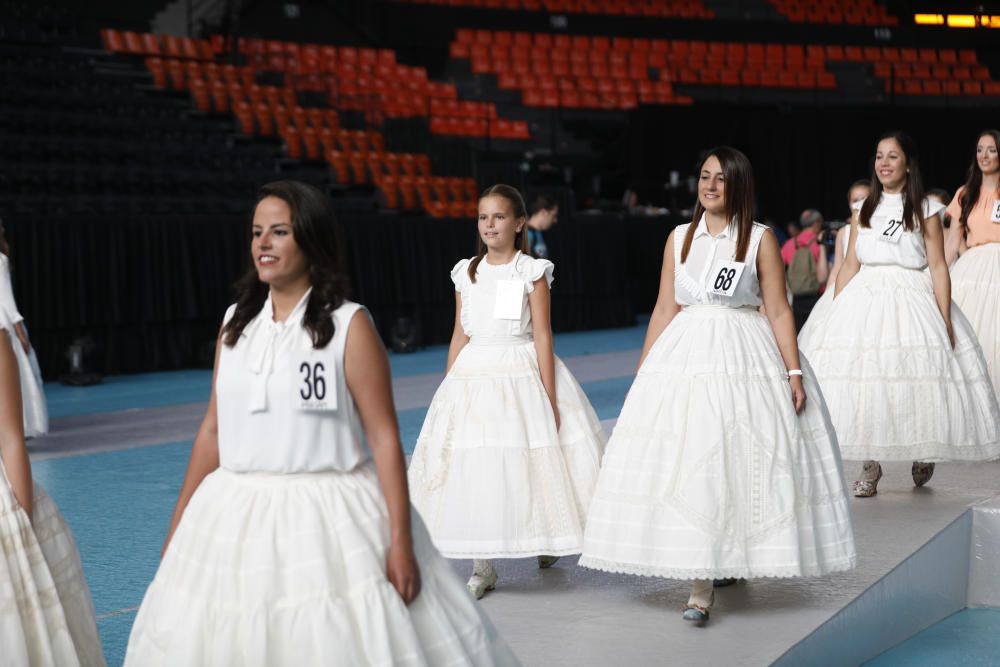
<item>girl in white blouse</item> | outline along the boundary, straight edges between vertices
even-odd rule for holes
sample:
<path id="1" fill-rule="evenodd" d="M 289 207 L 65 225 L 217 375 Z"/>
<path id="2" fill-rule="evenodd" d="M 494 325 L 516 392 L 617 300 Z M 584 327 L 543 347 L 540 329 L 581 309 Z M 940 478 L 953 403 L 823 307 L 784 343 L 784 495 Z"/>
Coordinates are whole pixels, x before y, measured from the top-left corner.
<path id="1" fill-rule="evenodd" d="M 828 423 L 823 398 L 797 348 L 792 313 L 786 298 L 784 272 L 777 241 L 767 227 L 752 221 L 753 177 L 749 161 L 739 150 L 723 147 L 712 150 L 702 164 L 694 220 L 672 231 L 665 246 L 659 294 L 650 322 L 638 371 L 608 445 L 588 519 L 581 565 L 607 571 L 692 580 L 691 592 L 683 618 L 705 623 L 714 598 L 712 579 L 815 576 L 855 566 L 853 535 L 835 437 Z"/>
<path id="2" fill-rule="evenodd" d="M 10 251 L 2 221 L 0 221 L 0 326 L 8 331 L 11 336 L 17 340 L 14 351 L 18 366 L 23 407 L 23 416 L 25 437 L 30 438 L 46 434 L 48 430 L 48 413 L 40 370 L 35 352 L 31 345 L 23 317 L 18 311 L 13 292 L 10 270 Z"/>
<path id="3" fill-rule="evenodd" d="M 20 344 L 4 329 L 0 329 L 0 663 L 7 667 L 101 667 L 105 664 L 90 594 L 72 533 L 55 504 L 40 486 L 32 480 L 30 463 L 23 435 L 19 372 L 13 349 Z"/>
<path id="4" fill-rule="evenodd" d="M 856 207 L 852 220 L 848 254 L 837 278 L 837 291 L 825 324 L 800 343 L 813 363 L 826 397 L 844 458 L 865 461 L 853 489 L 856 497 L 874 497 L 882 471 L 879 460 L 912 461 L 911 472 L 915 486 L 922 486 L 932 477 L 935 461 L 955 460 L 978 461 L 1000 457 L 1000 412 L 981 349 L 968 320 L 951 300 L 950 277 L 945 259 L 940 213 L 944 206 L 924 198 L 916 147 L 907 134 L 891 131 L 880 138 L 872 163 L 872 194 Z"/>
<path id="5" fill-rule="evenodd" d="M 433 546 L 419 518 L 411 516 L 403 457 L 392 399 L 387 355 L 365 309 L 347 300 L 340 233 L 327 198 L 313 187 L 285 180 L 263 187 L 253 215 L 252 269 L 241 279 L 239 301 L 228 310 L 217 348 L 215 379 L 208 410 L 194 443 L 191 458 L 164 547 L 163 560 L 139 610 L 129 642 L 125 665 L 368 665 L 413 664 L 514 665 L 518 663 Z"/>
<path id="6" fill-rule="evenodd" d="M 414 500 L 437 546 L 448 557 L 474 559 L 469 591 L 478 599 L 497 584 L 494 559 L 538 556 L 540 568 L 550 567 L 558 557 L 581 552 L 583 526 L 605 441 L 601 425 L 580 386 L 553 352 L 549 302 L 554 268 L 552 262 L 527 255 L 527 214 L 519 191 L 502 184 L 484 190 L 479 201 L 477 256 L 459 261 L 450 274 L 455 285 L 456 314 L 446 376 L 431 402 L 408 472 Z"/>

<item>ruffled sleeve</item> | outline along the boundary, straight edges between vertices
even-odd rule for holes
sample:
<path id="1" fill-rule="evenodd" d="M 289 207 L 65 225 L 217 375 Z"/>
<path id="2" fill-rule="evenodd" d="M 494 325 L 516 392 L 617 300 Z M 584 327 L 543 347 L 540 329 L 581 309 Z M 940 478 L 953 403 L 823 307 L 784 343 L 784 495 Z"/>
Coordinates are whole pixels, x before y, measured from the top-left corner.
<path id="1" fill-rule="evenodd" d="M 461 291 L 463 287 L 469 282 L 468 271 L 468 267 L 470 263 L 470 259 L 462 259 L 454 266 L 451 272 L 451 278 L 455 286 L 455 291 Z"/>
<path id="2" fill-rule="evenodd" d="M 547 284 L 550 288 L 554 280 L 554 264 L 549 260 L 526 257 L 523 260 L 525 264 L 520 269 L 525 279 L 526 290 L 530 295 L 534 290 L 534 283 L 544 276 L 546 280 Z"/>
<path id="3" fill-rule="evenodd" d="M 939 214 L 946 209 L 945 205 L 933 199 L 925 198 L 923 202 L 923 214 L 925 219 Z"/>

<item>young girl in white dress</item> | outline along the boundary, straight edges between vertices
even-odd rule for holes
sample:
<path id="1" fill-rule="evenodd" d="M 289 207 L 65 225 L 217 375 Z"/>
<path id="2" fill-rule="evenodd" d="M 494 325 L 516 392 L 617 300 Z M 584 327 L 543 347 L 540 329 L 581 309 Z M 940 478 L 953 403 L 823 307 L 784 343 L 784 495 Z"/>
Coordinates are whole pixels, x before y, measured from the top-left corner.
<path id="1" fill-rule="evenodd" d="M 608 445 L 588 518 L 581 565 L 610 572 L 693 580 L 684 619 L 705 622 L 714 600 L 712 579 L 815 576 L 854 567 L 856 559 L 851 521 L 835 437 L 820 393 L 807 364 L 799 357 L 778 242 L 766 226 L 753 222 L 753 174 L 747 157 L 733 148 L 712 149 L 701 168 L 694 220 L 673 230 L 666 243 L 658 298 L 650 321 L 638 371 Z"/>
<path id="2" fill-rule="evenodd" d="M 915 145 L 907 135 L 893 131 L 880 137 L 873 163 L 872 192 L 852 217 L 848 256 L 837 280 L 837 292 L 825 325 L 802 341 L 803 351 L 811 359 L 826 397 L 844 459 L 864 461 L 860 478 L 854 483 L 854 496 L 874 497 L 882 472 L 879 460 L 910 460 L 913 482 L 920 487 L 931 478 L 936 460 L 984 461 L 1000 456 L 1000 412 L 981 350 L 969 322 L 952 301 L 939 214 L 943 206 L 924 199 Z"/>
<path id="3" fill-rule="evenodd" d="M 985 130 L 978 137 L 975 159 L 969 168 L 967 181 L 956 193 L 947 210 L 954 222 L 948 232 L 952 242 L 948 244 L 960 258 L 951 266 L 952 295 L 955 301 L 969 319 L 982 347 L 996 393 L 1000 396 L 1000 154 L 1000 130 Z"/>
<path id="4" fill-rule="evenodd" d="M 493 559 L 538 556 L 540 567 L 548 567 L 560 556 L 581 552 L 584 522 L 605 442 L 601 425 L 578 383 L 553 352 L 550 319 L 550 286 L 553 280 L 553 263 L 527 255 L 526 211 L 520 192 L 509 186 L 496 184 L 480 195 L 477 256 L 457 263 L 451 274 L 456 289 L 456 321 L 448 357 L 447 373 L 430 406 L 408 470 L 414 503 L 424 519 L 437 547 L 448 557 L 474 559 L 473 574 L 467 585 L 477 599 L 496 586 L 497 576 Z"/>
<path id="5" fill-rule="evenodd" d="M 829 274 L 825 290 L 811 312 L 807 321 L 800 331 L 798 337 L 800 349 L 804 347 L 803 341 L 811 337 L 818 327 L 826 326 L 825 320 L 834 297 L 836 289 L 836 279 L 847 255 L 850 232 L 850 224 L 840 227 L 836 234 L 834 251 L 835 259 Z M 866 180 L 858 180 L 849 187 L 848 196 L 849 211 L 852 215 L 856 204 L 860 204 L 870 193 L 870 182 Z"/>
<path id="6" fill-rule="evenodd" d="M 5 328 L 0 328 L 0 483 L 0 663 L 5 667 L 102 667 L 105 663 L 96 625 L 93 605 L 72 534 L 55 504 L 39 485 L 33 482 L 23 431 L 19 372 L 14 350 L 19 344 Z"/>
<path id="7" fill-rule="evenodd" d="M 346 285 L 341 256 L 344 246 L 327 197 L 314 188 L 291 180 L 264 185 L 254 212 L 251 251 L 254 266 L 240 283 L 239 301 L 228 310 L 218 342 L 215 377 L 207 414 L 198 433 L 167 538 L 162 563 L 142 602 L 131 635 L 124 664 L 139 667 L 190 665 L 514 665 L 518 662 L 433 546 L 419 518 L 411 514 L 386 353 L 364 307 L 345 299 Z"/>
<path id="8" fill-rule="evenodd" d="M 24 319 L 18 311 L 13 293 L 10 270 L 9 249 L 2 221 L 0 221 L 0 319 L 10 335 L 16 339 L 18 344 L 14 346 L 14 352 L 17 359 L 23 407 L 24 434 L 28 439 L 48 433 L 48 414 L 40 370 L 35 352 L 30 343 Z"/>

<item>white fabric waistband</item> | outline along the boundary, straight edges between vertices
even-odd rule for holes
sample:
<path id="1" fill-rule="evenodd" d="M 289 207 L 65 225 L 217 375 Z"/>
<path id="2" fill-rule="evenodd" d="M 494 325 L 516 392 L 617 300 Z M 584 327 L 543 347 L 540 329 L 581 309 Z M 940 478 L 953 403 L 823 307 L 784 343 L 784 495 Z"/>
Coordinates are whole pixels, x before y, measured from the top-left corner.
<path id="1" fill-rule="evenodd" d="M 470 338 L 469 344 L 476 346 L 503 346 L 528 344 L 533 342 L 532 336 L 474 336 Z"/>

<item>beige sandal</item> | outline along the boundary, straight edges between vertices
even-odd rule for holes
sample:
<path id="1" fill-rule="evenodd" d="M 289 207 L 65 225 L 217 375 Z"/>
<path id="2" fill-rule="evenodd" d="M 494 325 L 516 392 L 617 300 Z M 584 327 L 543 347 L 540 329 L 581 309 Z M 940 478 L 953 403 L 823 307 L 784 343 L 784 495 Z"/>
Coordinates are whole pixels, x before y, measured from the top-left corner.
<path id="1" fill-rule="evenodd" d="M 877 485 L 883 474 L 880 464 L 875 461 L 866 461 L 863 465 L 861 478 L 853 483 L 853 495 L 856 497 L 874 497 L 877 493 Z"/>

